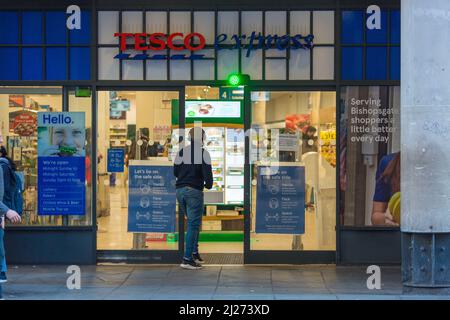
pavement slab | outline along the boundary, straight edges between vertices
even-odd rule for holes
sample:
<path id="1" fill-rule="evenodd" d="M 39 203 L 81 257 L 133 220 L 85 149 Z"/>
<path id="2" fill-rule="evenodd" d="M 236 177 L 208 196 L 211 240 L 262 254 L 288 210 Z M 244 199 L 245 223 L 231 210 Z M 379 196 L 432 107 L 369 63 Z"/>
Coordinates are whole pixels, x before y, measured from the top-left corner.
<path id="1" fill-rule="evenodd" d="M 3 298 L 10 300 L 215 300 L 368 300 L 450 300 L 450 295 L 421 294 L 417 295 L 403 293 L 400 267 L 392 266 L 381 268 L 381 280 L 382 286 L 380 290 L 369 290 L 366 283 L 368 276 L 364 267 L 326 265 L 282 266 L 261 266 L 237 265 L 231 266 L 207 265 L 201 270 L 194 271 L 181 269 L 178 265 L 140 265 L 104 264 L 93 266 L 81 266 L 81 289 L 68 290 L 66 283 L 69 276 L 66 272 L 67 266 L 10 266 L 8 274 L 8 283 L 3 284 Z"/>

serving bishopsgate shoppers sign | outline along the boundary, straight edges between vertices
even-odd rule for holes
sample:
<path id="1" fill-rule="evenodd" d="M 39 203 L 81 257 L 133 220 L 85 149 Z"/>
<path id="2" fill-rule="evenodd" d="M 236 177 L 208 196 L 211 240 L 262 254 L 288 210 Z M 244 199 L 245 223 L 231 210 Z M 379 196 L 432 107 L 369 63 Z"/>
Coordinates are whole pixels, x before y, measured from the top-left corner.
<path id="1" fill-rule="evenodd" d="M 187 59 L 194 60 L 205 59 L 205 54 L 195 53 L 206 48 L 206 39 L 201 33 L 191 33 L 187 34 L 179 33 L 172 33 L 168 35 L 161 33 L 116 33 L 113 35 L 119 39 L 121 53 L 118 54 L 113 58 L 123 60 L 168 60 L 166 59 L 179 60 Z M 238 49 L 243 48 L 246 53 L 246 57 L 249 57 L 252 51 L 264 49 L 277 49 L 281 51 L 288 49 L 312 49 L 314 36 L 311 34 L 304 36 L 300 34 L 294 35 L 270 35 L 264 36 L 259 32 L 254 31 L 249 35 L 233 35 L 230 37 L 226 34 L 221 34 L 216 37 L 213 45 L 216 50 L 227 49 Z M 163 53 L 157 53 L 168 49 L 175 52 L 188 50 L 191 54 L 177 53 L 170 55 Z M 134 50 L 139 53 L 126 53 L 125 50 Z M 151 51 L 151 53 L 146 52 Z"/>

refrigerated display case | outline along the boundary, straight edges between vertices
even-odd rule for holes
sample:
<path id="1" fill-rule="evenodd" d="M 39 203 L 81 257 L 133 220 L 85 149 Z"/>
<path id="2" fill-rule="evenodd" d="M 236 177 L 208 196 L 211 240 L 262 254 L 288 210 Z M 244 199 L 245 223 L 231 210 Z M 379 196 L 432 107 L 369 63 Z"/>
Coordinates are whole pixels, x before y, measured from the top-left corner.
<path id="1" fill-rule="evenodd" d="M 204 148 L 210 153 L 213 176 L 213 186 L 211 190 L 204 190 L 204 197 L 205 211 L 200 239 L 201 242 L 230 241 L 236 241 L 241 242 L 243 237 L 243 229 L 244 213 L 243 209 L 244 199 L 244 174 L 245 152 L 245 137 L 243 121 L 243 107 L 241 101 L 209 100 L 198 100 L 192 101 L 186 100 L 186 120 L 185 129 L 181 129 L 176 127 L 178 105 L 178 101 L 172 101 L 172 119 L 173 123 L 169 154 L 169 158 L 174 160 L 180 148 L 180 140 L 181 130 L 185 130 L 185 138 L 188 134 L 189 130 L 200 121 L 206 135 L 204 144 Z M 190 144 L 189 139 L 185 139 L 185 145 Z"/>
<path id="2" fill-rule="evenodd" d="M 244 148 L 244 130 L 224 127 L 204 127 L 206 135 L 205 148 L 210 152 L 213 175 L 213 188 L 205 192 L 205 204 L 235 204 L 239 205 L 243 204 L 244 199 L 243 197 L 244 191 L 243 187 L 244 183 L 244 163 L 245 159 Z"/>
<path id="3" fill-rule="evenodd" d="M 225 158 L 226 166 L 226 176 L 225 181 L 226 185 L 225 194 L 225 200 L 226 204 L 238 204 L 242 205 L 244 202 L 244 174 L 245 152 L 245 135 L 243 129 L 226 128 L 226 154 Z"/>

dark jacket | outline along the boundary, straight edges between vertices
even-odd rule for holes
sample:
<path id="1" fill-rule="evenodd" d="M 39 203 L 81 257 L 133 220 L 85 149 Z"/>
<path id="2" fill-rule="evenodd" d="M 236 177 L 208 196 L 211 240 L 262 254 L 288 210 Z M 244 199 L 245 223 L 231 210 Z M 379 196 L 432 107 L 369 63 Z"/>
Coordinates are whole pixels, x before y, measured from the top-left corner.
<path id="1" fill-rule="evenodd" d="M 12 168 L 9 162 L 6 158 L 0 158 L 0 168 L 1 168 L 0 172 L 2 175 L 0 179 L 0 202 L 3 202 L 0 205 L 0 216 L 2 215 L 1 212 L 3 212 L 6 207 L 10 209 L 15 209 L 14 204 L 14 193 L 16 186 L 17 181 Z"/>
<path id="2" fill-rule="evenodd" d="M 188 186 L 202 191 L 204 188 L 211 189 L 213 184 L 213 180 L 210 153 L 201 146 L 193 145 L 186 146 L 186 147 L 179 151 L 175 160 L 174 167 L 174 174 L 177 179 L 176 184 L 176 188 L 180 188 Z"/>

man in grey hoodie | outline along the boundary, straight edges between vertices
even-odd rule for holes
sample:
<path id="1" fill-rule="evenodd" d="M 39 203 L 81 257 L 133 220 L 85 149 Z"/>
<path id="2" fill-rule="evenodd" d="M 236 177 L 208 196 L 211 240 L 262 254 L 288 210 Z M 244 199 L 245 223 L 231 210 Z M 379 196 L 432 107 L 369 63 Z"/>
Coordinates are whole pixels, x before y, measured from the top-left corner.
<path id="1" fill-rule="evenodd" d="M 4 245 L 4 240 L 3 242 L 4 234 L 4 229 L 5 217 L 9 219 L 12 223 L 20 223 L 21 219 L 20 215 L 15 211 L 7 207 L 3 202 L 5 190 L 4 175 L 3 170 L 0 164 L 0 220 L 1 224 L 0 229 L 0 283 L 7 282 L 6 273 L 6 263 Z M 9 164 L 10 161 L 6 154 L 6 149 L 2 146 L 0 149 L 0 160 Z"/>

